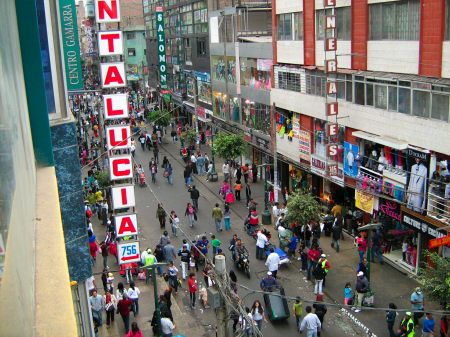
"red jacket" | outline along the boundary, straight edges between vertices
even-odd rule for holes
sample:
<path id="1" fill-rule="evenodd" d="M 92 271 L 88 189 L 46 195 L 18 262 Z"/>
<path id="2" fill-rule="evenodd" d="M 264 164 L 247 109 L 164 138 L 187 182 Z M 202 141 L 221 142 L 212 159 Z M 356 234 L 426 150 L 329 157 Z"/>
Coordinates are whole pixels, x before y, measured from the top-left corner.
<path id="1" fill-rule="evenodd" d="M 252 211 L 249 220 L 249 224 L 253 226 L 257 226 L 259 223 L 259 219 L 258 215 L 256 211 Z"/>
<path id="2" fill-rule="evenodd" d="M 118 312 L 123 316 L 129 316 L 130 312 L 130 307 L 132 303 L 132 301 L 127 298 L 125 299 L 119 300 L 117 307 Z"/>
<path id="3" fill-rule="evenodd" d="M 308 260 L 311 260 L 317 262 L 319 260 L 320 256 L 321 255 L 319 251 L 314 249 L 310 249 L 308 252 Z"/>
<path id="4" fill-rule="evenodd" d="M 188 288 L 190 293 L 195 293 L 197 290 L 197 286 L 195 282 L 195 279 L 191 277 L 188 280 Z"/>

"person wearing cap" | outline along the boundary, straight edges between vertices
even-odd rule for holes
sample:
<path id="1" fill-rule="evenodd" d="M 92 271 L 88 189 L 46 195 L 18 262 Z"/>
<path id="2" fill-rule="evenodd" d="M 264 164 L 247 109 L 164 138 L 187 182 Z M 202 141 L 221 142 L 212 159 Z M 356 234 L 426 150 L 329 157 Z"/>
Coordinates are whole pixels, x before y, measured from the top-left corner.
<path id="1" fill-rule="evenodd" d="M 330 268 L 331 267 L 329 262 L 326 257 L 327 257 L 326 254 L 321 254 L 320 258 L 318 262 L 318 266 L 319 264 L 324 271 L 324 274 L 322 287 L 325 287 L 325 284 L 326 276 Z"/>
<path id="2" fill-rule="evenodd" d="M 271 271 L 267 272 L 267 276 L 262 279 L 260 283 L 260 286 L 263 291 L 271 291 L 274 289 L 279 287 L 279 283 L 278 282 L 271 272 L 269 272 Z"/>
<path id="3" fill-rule="evenodd" d="M 411 295 L 410 301 L 412 305 L 412 308 L 414 312 L 413 317 L 415 326 L 416 325 L 420 324 L 419 323 L 420 318 L 422 318 L 424 314 L 423 309 L 424 311 L 424 296 L 422 292 L 420 287 L 416 287 L 414 291 Z"/>
<path id="4" fill-rule="evenodd" d="M 361 310 L 363 299 L 366 293 L 368 292 L 369 288 L 369 283 L 366 277 L 363 272 L 359 271 L 357 275 L 356 286 L 357 303 L 357 307 L 354 312 L 360 312 Z"/>
<path id="5" fill-rule="evenodd" d="M 415 332 L 414 331 L 415 326 L 412 317 L 412 313 L 410 312 L 406 312 L 404 317 L 400 324 L 400 332 L 397 337 L 414 337 Z"/>

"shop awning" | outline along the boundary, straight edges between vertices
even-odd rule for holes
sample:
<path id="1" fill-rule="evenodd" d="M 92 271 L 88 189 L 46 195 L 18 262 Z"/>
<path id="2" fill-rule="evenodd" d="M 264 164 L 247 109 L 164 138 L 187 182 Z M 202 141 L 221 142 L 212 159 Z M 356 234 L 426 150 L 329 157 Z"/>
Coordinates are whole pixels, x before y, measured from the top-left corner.
<path id="1" fill-rule="evenodd" d="M 381 136 L 362 131 L 355 131 L 351 133 L 353 136 L 373 142 L 399 150 L 404 150 L 408 148 L 408 143 L 405 141 L 386 136 Z"/>

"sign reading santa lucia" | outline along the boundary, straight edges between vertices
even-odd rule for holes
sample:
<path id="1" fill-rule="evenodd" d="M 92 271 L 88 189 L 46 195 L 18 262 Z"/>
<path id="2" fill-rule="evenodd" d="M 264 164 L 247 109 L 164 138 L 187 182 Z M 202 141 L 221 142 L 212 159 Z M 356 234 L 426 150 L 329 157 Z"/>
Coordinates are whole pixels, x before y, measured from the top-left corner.
<path id="1" fill-rule="evenodd" d="M 132 182 L 133 172 L 132 158 L 130 154 L 113 155 L 113 150 L 130 149 L 131 145 L 130 125 L 107 125 L 109 121 L 117 119 L 128 120 L 129 116 L 127 98 L 127 94 L 103 94 L 104 115 L 108 155 L 110 180 L 114 182 L 120 181 L 122 184 L 116 184 L 111 188 L 112 202 L 111 206 L 114 213 L 114 219 L 116 228 L 117 238 L 124 239 L 118 243 L 118 252 L 119 264 L 124 264 L 139 261 L 140 257 L 139 240 L 125 240 L 131 236 L 137 237 L 138 233 L 137 226 L 137 215 L 133 213 L 117 213 L 117 210 L 131 211 L 135 206 L 135 197 L 134 186 Z M 125 67 L 124 62 L 109 62 L 100 64 L 102 88 L 109 89 L 126 87 Z M 123 55 L 123 32 L 118 30 L 98 31 L 99 57 L 107 57 L 119 55 Z M 120 0 L 95 0 L 96 23 L 103 24 L 120 22 Z"/>

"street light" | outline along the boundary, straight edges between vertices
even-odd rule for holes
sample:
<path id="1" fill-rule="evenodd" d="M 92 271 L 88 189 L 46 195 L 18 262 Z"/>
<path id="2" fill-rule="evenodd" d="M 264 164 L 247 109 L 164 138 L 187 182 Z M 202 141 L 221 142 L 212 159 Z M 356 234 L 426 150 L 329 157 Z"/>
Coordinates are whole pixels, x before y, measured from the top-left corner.
<path id="1" fill-rule="evenodd" d="M 271 214 L 268 208 L 269 201 L 268 200 L 268 192 L 267 185 L 268 187 L 267 178 L 267 166 L 271 165 L 267 163 L 264 164 L 258 165 L 258 167 L 264 167 L 265 172 L 264 177 L 264 210 L 262 213 L 262 224 L 265 225 L 271 225 Z"/>
<path id="2" fill-rule="evenodd" d="M 373 224 L 368 224 L 360 227 L 359 226 L 358 231 L 363 231 L 368 230 L 367 243 L 367 262 L 368 260 L 367 266 L 367 270 L 366 275 L 369 282 L 370 282 L 370 265 L 372 249 L 371 248 L 371 239 L 372 229 L 376 229 L 382 225 L 381 223 L 371 223 Z"/>

